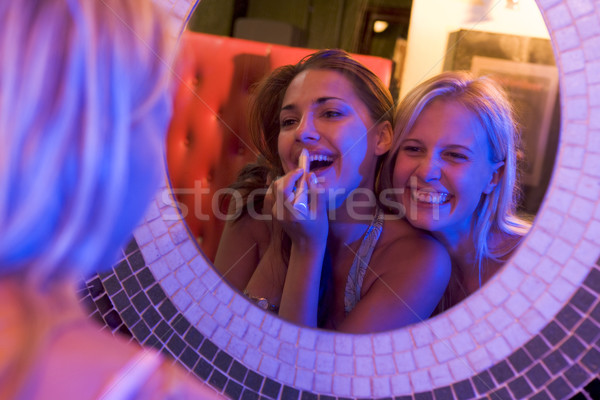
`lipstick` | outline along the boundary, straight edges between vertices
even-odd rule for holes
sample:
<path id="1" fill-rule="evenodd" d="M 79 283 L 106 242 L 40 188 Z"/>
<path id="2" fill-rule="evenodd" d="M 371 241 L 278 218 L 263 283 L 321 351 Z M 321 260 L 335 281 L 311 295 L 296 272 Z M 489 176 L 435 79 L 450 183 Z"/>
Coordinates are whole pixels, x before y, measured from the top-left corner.
<path id="1" fill-rule="evenodd" d="M 307 150 L 303 149 L 300 155 L 298 165 L 304 172 L 303 174 L 297 182 L 296 187 L 296 195 L 294 199 L 293 204 L 294 208 L 300 212 L 304 215 L 308 215 L 308 208 L 307 204 L 308 200 L 307 187 L 307 183 L 306 178 L 309 172 L 309 154 Z"/>

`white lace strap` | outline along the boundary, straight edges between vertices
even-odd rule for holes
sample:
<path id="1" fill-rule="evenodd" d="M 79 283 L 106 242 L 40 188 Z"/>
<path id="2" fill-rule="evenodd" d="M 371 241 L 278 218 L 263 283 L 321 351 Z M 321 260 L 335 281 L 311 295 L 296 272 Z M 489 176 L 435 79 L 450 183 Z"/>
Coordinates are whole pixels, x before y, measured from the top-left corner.
<path id="1" fill-rule="evenodd" d="M 384 215 L 382 210 L 377 207 L 375 216 L 372 222 L 364 236 L 358 251 L 355 256 L 349 273 L 345 291 L 345 313 L 348 314 L 356 305 L 360 300 L 360 294 L 365 274 L 375 247 L 380 236 L 383 228 Z"/>

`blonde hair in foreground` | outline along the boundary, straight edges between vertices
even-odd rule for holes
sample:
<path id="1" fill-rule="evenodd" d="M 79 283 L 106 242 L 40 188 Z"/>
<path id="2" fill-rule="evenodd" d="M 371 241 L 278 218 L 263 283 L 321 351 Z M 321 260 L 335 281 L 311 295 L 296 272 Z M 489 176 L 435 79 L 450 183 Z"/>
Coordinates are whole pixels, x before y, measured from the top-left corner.
<path id="1" fill-rule="evenodd" d="M 159 20 L 150 0 L 29 0 L 3 2 L 0 6 L 0 136 L 0 274 L 23 272 L 32 283 L 43 285 L 68 275 L 85 273 L 97 267 L 110 267 L 119 248 L 139 221 L 162 175 L 163 145 L 166 128 L 170 115 L 170 101 L 166 91 L 168 62 L 171 58 L 163 23 Z"/>
<path id="2" fill-rule="evenodd" d="M 491 162 L 504 162 L 499 182 L 489 195 L 483 195 L 479 204 L 474 213 L 473 236 L 481 283 L 481 274 L 482 262 L 487 259 L 496 260 L 506 254 L 506 249 L 495 249 L 491 247 L 492 232 L 499 232 L 518 236 L 526 234 L 530 226 L 528 222 L 517 217 L 516 211 L 520 195 L 517 165 L 517 151 L 520 139 L 510 102 L 498 83 L 488 77 L 476 77 L 469 73 L 456 71 L 443 73 L 422 83 L 410 91 L 400 104 L 397 112 L 394 139 L 390 152 L 383 165 L 381 179 L 382 189 L 391 188 L 393 171 L 402 140 L 410 131 L 425 107 L 437 99 L 456 101 L 472 112 L 479 120 L 487 135 L 491 151 Z"/>

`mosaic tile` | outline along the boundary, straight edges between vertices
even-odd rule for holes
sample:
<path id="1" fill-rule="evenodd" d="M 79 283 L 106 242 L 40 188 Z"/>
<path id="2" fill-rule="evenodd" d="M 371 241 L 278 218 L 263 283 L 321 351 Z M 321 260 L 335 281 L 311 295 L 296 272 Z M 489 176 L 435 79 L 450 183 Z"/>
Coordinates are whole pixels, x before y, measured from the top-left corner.
<path id="1" fill-rule="evenodd" d="M 207 381 L 212 372 L 213 372 L 214 368 L 209 362 L 202 358 L 200 358 L 193 371 L 198 377 L 205 381 Z"/>
<path id="2" fill-rule="evenodd" d="M 243 390 L 243 386 L 236 382 L 231 380 L 229 380 L 226 385 L 224 391 L 224 392 L 229 398 L 234 399 L 238 399 L 241 397 Z"/>
<path id="3" fill-rule="evenodd" d="M 161 321 L 161 317 L 158 313 L 154 308 L 149 308 L 149 309 L 145 311 L 142 315 L 142 317 L 147 324 L 151 327 L 155 326 Z"/>
<path id="4" fill-rule="evenodd" d="M 589 371 L 594 374 L 600 373 L 600 352 L 594 348 L 590 348 L 581 360 L 581 364 Z"/>
<path id="5" fill-rule="evenodd" d="M 507 343 L 504 337 L 498 336 L 488 342 L 485 347 L 487 351 L 491 356 L 493 361 L 499 360 L 503 358 L 510 353 L 510 348 Z"/>
<path id="6" fill-rule="evenodd" d="M 494 382 L 493 382 L 491 374 L 487 371 L 483 371 L 472 378 L 472 382 L 478 394 L 484 394 L 491 390 L 494 386 Z"/>
<path id="7" fill-rule="evenodd" d="M 511 393 L 512 393 L 512 397 L 518 399 L 525 398 L 533 392 L 533 388 L 531 386 L 524 377 L 519 377 L 515 379 L 508 383 L 508 387 Z"/>
<path id="8" fill-rule="evenodd" d="M 472 384 L 470 380 L 462 380 L 451 385 L 455 395 L 456 400 L 466 400 L 471 399 L 475 397 L 475 392 L 473 388 Z"/>
<path id="9" fill-rule="evenodd" d="M 391 354 L 393 350 L 393 346 L 391 337 L 387 334 L 379 334 L 374 336 L 373 337 L 373 347 L 375 355 Z"/>
<path id="10" fill-rule="evenodd" d="M 406 330 L 398 330 L 392 333 L 392 339 L 393 347 L 395 352 L 400 352 L 411 349 L 413 344 L 412 337 L 410 333 Z"/>
<path id="11" fill-rule="evenodd" d="M 335 373 L 340 374 L 351 375 L 355 373 L 354 358 L 350 356 L 337 356 L 334 361 L 335 367 Z M 327 371 L 322 371 L 325 372 Z"/>
<path id="12" fill-rule="evenodd" d="M 562 377 L 558 377 L 549 384 L 546 388 L 549 393 L 555 398 L 560 399 L 566 398 L 572 393 L 572 389 L 566 381 Z"/>
<path id="13" fill-rule="evenodd" d="M 494 390 L 489 394 L 489 398 L 493 399 L 504 400 L 513 400 L 512 396 L 506 387 L 501 387 L 501 388 Z"/>
<path id="14" fill-rule="evenodd" d="M 113 274 L 112 274 L 102 281 L 102 283 L 106 291 L 109 295 L 113 295 L 122 289 L 121 283 L 118 281 L 117 277 Z"/>
<path id="15" fill-rule="evenodd" d="M 185 338 L 186 342 L 194 349 L 198 349 L 200 345 L 204 339 L 203 335 L 195 328 L 193 327 L 186 333 Z"/>
<path id="16" fill-rule="evenodd" d="M 185 347 L 185 342 L 177 335 L 175 334 L 174 333 L 166 344 L 167 347 L 175 356 L 179 357 L 183 351 Z"/>
<path id="17" fill-rule="evenodd" d="M 382 377 L 373 376 L 371 380 L 373 391 L 373 397 L 380 399 L 387 398 L 391 398 L 390 393 L 391 395 L 391 384 L 390 380 L 388 376 L 380 376 Z"/>
<path id="18" fill-rule="evenodd" d="M 445 363 L 440 365 L 433 365 L 430 369 L 430 373 L 432 382 L 435 387 L 443 387 L 451 384 L 454 380 L 449 368 Z"/>
<path id="19" fill-rule="evenodd" d="M 280 399 L 285 400 L 298 400 L 300 395 L 300 391 L 297 389 L 288 386 L 284 386 L 281 395 Z"/>
<path id="20" fill-rule="evenodd" d="M 571 330 L 575 325 L 575 324 L 581 320 L 581 316 L 574 308 L 569 305 L 567 305 L 557 314 L 556 319 L 562 326 L 568 330 Z"/>
<path id="21" fill-rule="evenodd" d="M 514 372 L 506 361 L 503 361 L 495 365 L 490 368 L 490 371 L 494 379 L 497 383 L 501 384 L 512 378 L 514 376 Z"/>
<path id="22" fill-rule="evenodd" d="M 530 337 L 527 331 L 521 326 L 519 322 L 515 322 L 507 328 L 502 332 L 504 338 L 511 349 L 515 349 L 522 345 L 526 340 Z M 510 352 L 506 350 L 503 350 L 500 356 L 502 357 Z"/>
<path id="23" fill-rule="evenodd" d="M 261 390 L 261 393 L 267 396 L 276 399 L 279 394 L 282 385 L 268 378 L 264 380 L 264 382 L 263 386 Z"/>
<path id="24" fill-rule="evenodd" d="M 409 373 L 410 381 L 412 385 L 413 390 L 418 393 L 431 390 L 432 384 L 431 379 L 429 375 L 428 370 L 417 370 Z"/>
<path id="25" fill-rule="evenodd" d="M 208 380 L 209 384 L 220 390 L 223 390 L 228 380 L 225 375 L 224 375 L 219 371 L 215 369 L 214 368 Z"/>
<path id="26" fill-rule="evenodd" d="M 134 308 L 135 307 L 131 307 L 131 306 L 121 312 L 120 315 L 122 319 L 128 326 L 132 326 L 140 320 L 140 317 L 138 313 Z"/>
<path id="27" fill-rule="evenodd" d="M 549 372 L 555 375 L 560 371 L 564 369 L 568 364 L 568 363 L 564 356 L 557 350 L 551 353 L 542 360 Z"/>
<path id="28" fill-rule="evenodd" d="M 196 351 L 188 346 L 183 351 L 179 359 L 183 362 L 184 365 L 191 369 L 195 366 L 198 361 L 200 357 Z"/>
<path id="29" fill-rule="evenodd" d="M 584 281 L 583 284 L 592 291 L 596 293 L 600 293 L 600 270 L 596 269 L 592 269 L 589 274 Z"/>
<path id="30" fill-rule="evenodd" d="M 414 394 L 414 400 L 434 400 L 433 394 L 430 392 L 425 392 L 423 393 L 418 393 Z"/>
<path id="31" fill-rule="evenodd" d="M 180 315 L 180 316 L 173 321 L 172 326 L 176 332 L 180 335 L 184 335 L 185 333 L 191 325 L 184 317 Z"/>
<path id="32" fill-rule="evenodd" d="M 569 358 L 574 361 L 582 354 L 585 349 L 584 345 L 574 336 L 572 336 L 563 343 L 560 347 L 560 351 L 564 354 Z"/>
<path id="33" fill-rule="evenodd" d="M 143 342 L 150 336 L 151 332 L 151 331 L 148 327 L 143 321 L 139 321 L 137 324 L 132 327 L 132 332 L 133 334 L 139 342 Z"/>
<path id="34" fill-rule="evenodd" d="M 539 392 L 535 395 L 531 397 L 531 400 L 555 400 L 554 398 L 550 397 L 550 395 L 544 390 L 540 392 Z"/>
<path id="35" fill-rule="evenodd" d="M 121 318 L 118 313 L 114 310 L 109 311 L 106 315 L 102 315 L 105 322 L 110 328 L 115 329 L 119 327 L 123 322 Z"/>
<path id="36" fill-rule="evenodd" d="M 258 392 L 257 394 L 256 392 L 246 389 L 245 389 L 242 394 L 241 400 L 258 400 L 259 398 Z"/>
<path id="37" fill-rule="evenodd" d="M 248 373 L 244 382 L 244 384 L 253 390 L 258 392 L 262 386 L 264 378 L 262 376 L 251 370 L 248 370 Z"/>
<path id="38" fill-rule="evenodd" d="M 173 330 L 168 323 L 161 319 L 158 325 L 153 330 L 154 334 L 158 337 L 160 341 L 164 342 L 168 341 L 168 340 L 174 332 Z"/>
<path id="39" fill-rule="evenodd" d="M 585 383 L 588 378 L 588 374 L 582 367 L 577 364 L 573 364 L 566 372 L 565 370 L 564 376 L 571 385 L 572 387 L 577 388 L 581 387 Z"/>
<path id="40" fill-rule="evenodd" d="M 217 353 L 219 349 L 214 343 L 207 339 L 203 341 L 202 345 L 199 350 L 200 353 L 210 361 L 212 361 Z"/>
<path id="41" fill-rule="evenodd" d="M 411 371 L 415 369 L 415 363 L 414 358 L 412 352 L 407 351 L 405 352 L 399 352 L 394 355 L 397 370 L 402 373 L 402 372 L 406 372 Z"/>
<path id="42" fill-rule="evenodd" d="M 588 344 L 594 343 L 600 336 L 600 330 L 598 326 L 589 320 L 584 320 L 575 331 L 575 334 L 585 342 Z M 600 311 L 600 302 L 599 306 L 595 308 Z"/>
<path id="43" fill-rule="evenodd" d="M 144 267 L 146 265 L 144 259 L 140 251 L 136 251 L 129 256 L 128 255 L 127 260 L 130 266 L 134 272 L 138 271 Z"/>
<path id="44" fill-rule="evenodd" d="M 131 302 L 134 306 L 137 312 L 137 313 L 141 313 L 145 311 L 151 305 L 150 301 L 144 292 L 139 292 L 138 294 L 134 296 L 131 300 Z M 113 299 L 116 299 L 116 295 L 115 298 Z"/>
<path id="45" fill-rule="evenodd" d="M 170 320 L 172 318 L 177 314 L 177 310 L 170 300 L 166 299 L 168 300 L 163 301 L 161 305 L 158 308 L 160 313 L 166 320 Z"/>
<path id="46" fill-rule="evenodd" d="M 153 305 L 157 305 L 161 303 L 166 297 L 166 295 L 161 287 L 158 283 L 154 285 L 147 291 L 149 298 L 153 304 Z"/>
<path id="47" fill-rule="evenodd" d="M 294 370 L 293 366 L 287 366 L 290 370 L 292 377 L 290 380 L 290 384 L 299 389 L 310 390 L 313 388 L 313 384 L 315 379 L 315 372 L 301 369 L 296 369 L 295 373 L 296 373 L 295 379 L 293 379 Z"/>

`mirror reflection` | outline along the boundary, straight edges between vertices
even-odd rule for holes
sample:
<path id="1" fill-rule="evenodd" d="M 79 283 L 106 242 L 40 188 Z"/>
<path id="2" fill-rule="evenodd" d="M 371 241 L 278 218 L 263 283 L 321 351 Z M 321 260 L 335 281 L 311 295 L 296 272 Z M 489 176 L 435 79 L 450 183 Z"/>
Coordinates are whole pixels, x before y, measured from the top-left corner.
<path id="1" fill-rule="evenodd" d="M 279 315 L 301 324 L 355 332 L 386 330 L 416 322 L 457 303 L 477 288 L 499 269 L 519 243 L 540 204 L 551 174 L 558 138 L 557 75 L 548 36 L 534 1 L 520 3 L 518 7 L 507 2 L 455 2 L 451 15 L 444 13 L 444 25 L 431 12 L 432 1 L 345 1 L 331 2 L 309 1 L 286 6 L 269 1 L 202 1 L 189 27 L 211 34 L 246 38 L 226 54 L 197 50 L 199 41 L 190 41 L 180 57 L 182 68 L 191 77 L 177 95 L 168 148 L 168 170 L 181 212 L 203 251 L 230 283 L 267 308 L 280 306 Z M 363 92 L 355 103 L 351 96 L 341 96 L 340 104 L 312 103 L 308 98 L 329 99 L 341 93 L 357 94 L 356 78 L 321 68 L 295 71 L 275 95 L 266 96 L 255 109 L 264 114 L 253 129 L 258 141 L 252 141 L 252 124 L 248 124 L 249 101 L 257 95 L 254 85 L 278 66 L 292 63 L 322 47 L 343 48 L 382 78 L 396 104 L 418 84 L 446 70 L 470 70 L 473 76 L 490 75 L 503 87 L 516 113 L 505 121 L 521 132 L 521 145 L 507 145 L 499 151 L 490 132 L 496 122 L 485 122 L 485 112 L 467 105 L 464 99 L 455 104 L 444 98 L 423 101 L 422 109 L 415 112 L 418 99 L 400 108 L 416 119 L 397 118 L 393 135 L 380 127 L 381 116 L 374 116 Z M 318 126 L 336 118 L 343 121 L 348 108 L 366 132 L 363 143 L 348 150 L 331 138 L 352 137 L 338 128 L 325 132 Z M 297 210 L 290 207 L 304 187 L 309 188 L 308 213 L 319 213 L 317 189 L 345 192 L 323 202 L 330 218 L 297 219 Z M 384 211 L 380 240 L 373 244 L 369 263 L 357 255 L 376 227 L 379 207 Z M 250 175 L 261 179 L 254 196 L 247 190 L 232 192 L 230 185 L 237 181 L 236 190 Z M 488 208 L 486 200 L 502 187 L 506 201 Z M 305 147 L 309 154 L 309 173 L 299 171 L 300 153 Z M 521 31 L 502 26 L 506 19 L 529 22 Z M 422 220 L 424 206 L 436 221 L 432 225 Z M 371 200 L 387 190 L 385 202 L 378 207 Z M 458 217 L 446 224 L 445 208 Z M 518 164 L 520 183 L 509 177 Z M 354 281 L 355 300 L 349 300 L 350 281 Z M 372 67 L 374 60 L 383 60 L 388 68 Z M 284 212 L 271 221 L 279 202 Z M 461 132 L 483 132 L 472 137 L 459 136 Z M 251 210 L 256 214 L 251 223 L 244 222 Z M 200 33 L 212 42 L 225 39 Z M 410 317 L 402 318 L 402 309 L 411 309 Z M 420 217 L 410 219 L 410 209 L 415 209 Z M 466 186 L 459 184 L 462 177 L 471 178 Z M 300 242 L 311 246 L 298 252 Z M 221 76 L 228 82 L 218 83 L 214 76 Z M 382 161 L 381 179 L 375 179 Z M 472 79 L 452 75 L 454 80 Z M 420 98 L 428 92 L 421 86 Z M 272 146 L 267 151 L 260 140 Z M 245 176 L 237 179 L 245 165 Z M 349 203 L 355 214 L 347 213 Z"/>

